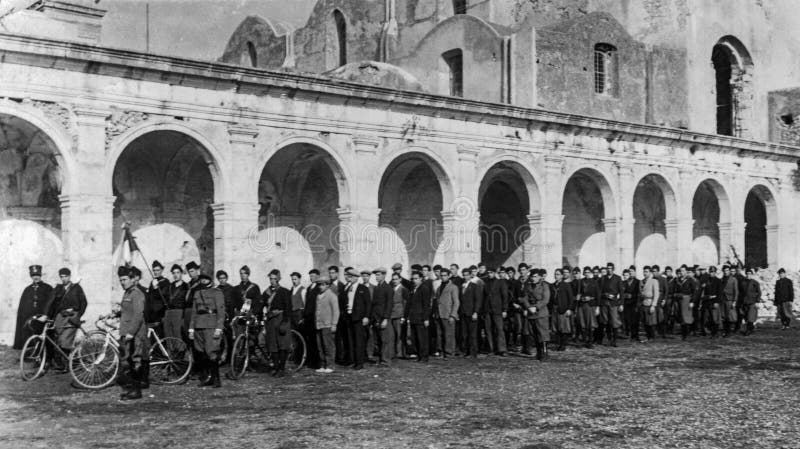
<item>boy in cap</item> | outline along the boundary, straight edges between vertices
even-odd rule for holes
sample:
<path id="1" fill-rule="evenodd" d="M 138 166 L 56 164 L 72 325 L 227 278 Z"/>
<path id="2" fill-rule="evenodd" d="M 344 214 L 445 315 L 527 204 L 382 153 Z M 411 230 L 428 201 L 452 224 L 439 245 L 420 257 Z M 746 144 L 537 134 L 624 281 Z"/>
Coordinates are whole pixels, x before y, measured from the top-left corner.
<path id="1" fill-rule="evenodd" d="M 761 300 L 761 290 L 757 275 L 753 268 L 747 268 L 746 270 L 747 280 L 745 294 L 742 303 L 742 308 L 746 323 L 746 329 L 742 334 L 746 336 L 750 335 L 754 330 L 754 324 L 757 319 L 757 305 Z"/>
<path id="2" fill-rule="evenodd" d="M 119 327 L 120 341 L 119 345 L 120 361 L 120 375 L 117 380 L 118 384 L 123 388 L 123 392 L 120 396 L 121 401 L 141 399 L 141 389 L 146 379 L 144 361 L 149 353 L 149 343 L 147 337 L 147 325 L 144 319 L 145 295 L 137 286 L 132 269 L 120 266 L 117 272 L 120 284 L 124 290 L 120 308 L 120 322 Z"/>
<path id="3" fill-rule="evenodd" d="M 316 332 L 317 345 L 319 352 L 320 368 L 315 371 L 318 373 L 332 373 L 335 359 L 335 350 L 334 335 L 337 330 L 337 325 L 340 313 L 337 296 L 330 288 L 330 280 L 327 278 L 320 278 L 317 282 L 319 293 L 316 299 L 315 311 L 314 316 Z"/>
<path id="4" fill-rule="evenodd" d="M 778 309 L 778 315 L 781 321 L 783 330 L 789 329 L 793 314 L 792 307 L 794 296 L 793 282 L 786 277 L 786 272 L 784 268 L 780 268 L 778 272 L 779 278 L 776 282 L 775 289 L 774 303 Z"/>
<path id="5" fill-rule="evenodd" d="M 49 284 L 42 282 L 42 265 L 31 265 L 29 268 L 29 273 L 32 283 L 25 288 L 21 296 L 17 313 L 17 318 L 15 336 L 13 347 L 16 350 L 21 350 L 25 342 L 34 333 L 24 324 L 33 316 L 43 314 L 47 315 L 46 306 L 48 301 L 52 293 L 53 289 Z"/>

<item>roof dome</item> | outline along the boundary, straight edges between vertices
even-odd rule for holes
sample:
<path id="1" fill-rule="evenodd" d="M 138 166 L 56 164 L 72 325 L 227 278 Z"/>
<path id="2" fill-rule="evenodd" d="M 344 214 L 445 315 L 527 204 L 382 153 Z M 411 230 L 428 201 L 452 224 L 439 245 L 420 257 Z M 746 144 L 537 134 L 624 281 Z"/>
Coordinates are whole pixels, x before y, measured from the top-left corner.
<path id="1" fill-rule="evenodd" d="M 349 63 L 326 73 L 325 75 L 335 79 L 364 84 L 374 85 L 391 89 L 411 91 L 425 92 L 426 90 L 420 82 L 412 75 L 406 71 L 396 66 L 385 63 L 373 61 L 362 61 L 358 62 Z"/>

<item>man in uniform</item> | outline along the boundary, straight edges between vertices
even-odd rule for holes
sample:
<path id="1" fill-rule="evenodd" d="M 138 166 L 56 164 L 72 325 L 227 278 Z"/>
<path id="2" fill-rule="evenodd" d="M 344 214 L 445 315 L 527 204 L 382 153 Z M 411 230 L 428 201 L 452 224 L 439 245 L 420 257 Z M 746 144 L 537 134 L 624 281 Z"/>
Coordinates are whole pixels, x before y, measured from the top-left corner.
<path id="1" fill-rule="evenodd" d="M 623 290 L 622 279 L 614 273 L 614 264 L 609 262 L 606 267 L 606 275 L 601 278 L 600 283 L 601 292 L 599 321 L 600 327 L 600 332 L 598 332 L 598 343 L 602 343 L 603 336 L 606 331 L 610 339 L 610 345 L 616 348 L 619 329 L 621 325 L 620 313 L 625 309 L 622 304 L 621 295 Z"/>
<path id="2" fill-rule="evenodd" d="M 199 357 L 196 362 L 201 372 L 207 370 L 210 375 L 198 385 L 202 387 L 208 386 L 220 388 L 219 364 L 220 342 L 223 334 L 225 317 L 224 306 L 224 297 L 222 291 L 213 287 L 211 277 L 205 274 L 198 274 L 198 284 L 194 291 L 194 298 L 192 304 L 189 331 L 189 339 L 194 341 L 194 347 Z"/>
<path id="3" fill-rule="evenodd" d="M 80 285 L 71 283 L 71 271 L 67 268 L 60 268 L 59 273 L 61 283 L 55 287 L 45 308 L 47 316 L 53 318 L 55 331 L 57 335 L 57 343 L 65 354 L 69 354 L 73 348 L 76 333 L 81 324 L 81 319 L 87 307 L 87 301 L 84 293 Z M 66 361 L 60 359 L 57 363 Z"/>
<path id="4" fill-rule="evenodd" d="M 639 337 L 639 327 L 640 315 L 639 304 L 640 282 L 630 270 L 623 270 L 622 293 L 625 320 L 629 334 L 630 341 L 642 341 Z"/>
<path id="5" fill-rule="evenodd" d="M 281 274 L 279 270 L 273 269 L 269 274 L 270 286 L 263 292 L 262 302 L 266 311 L 264 315 L 265 322 L 265 336 L 267 349 L 272 355 L 272 359 L 275 364 L 273 377 L 285 377 L 285 366 L 291 344 L 291 313 L 292 309 L 291 292 L 286 288 L 280 285 Z"/>
<path id="6" fill-rule="evenodd" d="M 556 351 L 564 351 L 568 340 L 572 333 L 572 319 L 576 306 L 575 296 L 570 283 L 565 281 L 565 273 L 569 273 L 569 268 L 565 269 L 556 269 L 554 272 L 554 279 L 555 297 L 551 300 L 554 304 L 554 310 L 557 315 L 555 331 L 558 345 Z"/>
<path id="7" fill-rule="evenodd" d="M 530 324 L 532 334 L 536 348 L 536 356 L 537 360 L 543 361 L 547 359 L 547 344 L 550 339 L 548 303 L 550 302 L 550 288 L 544 280 L 542 270 L 531 270 L 531 280 L 526 286 L 523 301 L 526 312 L 526 317 Z"/>
<path id="8" fill-rule="evenodd" d="M 192 308 L 195 292 L 202 287 L 200 282 L 199 275 L 201 274 L 200 267 L 196 262 L 190 261 L 185 267 L 190 278 L 188 285 L 187 296 L 185 304 L 184 315 L 185 327 L 187 330 L 190 328 L 189 323 L 191 319 L 192 312 Z"/>
<path id="9" fill-rule="evenodd" d="M 424 281 L 421 271 L 413 271 L 411 276 L 414 287 L 406 306 L 405 315 L 405 319 L 410 323 L 411 329 L 411 334 L 418 351 L 418 362 L 428 362 L 428 344 L 429 342 L 428 329 L 430 322 L 432 299 L 432 294 L 429 284 Z"/>
<path id="10" fill-rule="evenodd" d="M 600 286 L 598 281 L 594 276 L 591 267 L 585 266 L 583 273 L 583 277 L 580 281 L 579 303 L 577 311 L 577 320 L 584 335 L 586 348 L 591 349 L 593 346 L 594 336 L 594 332 L 597 327 L 597 315 L 599 315 L 599 308 Z"/>
<path id="11" fill-rule="evenodd" d="M 693 310 L 695 306 L 696 288 L 696 284 L 687 277 L 687 267 L 684 265 L 677 270 L 677 277 L 673 281 L 672 295 L 679 308 L 681 323 L 681 336 L 682 340 L 686 340 L 689 334 L 693 321 Z"/>
<path id="12" fill-rule="evenodd" d="M 761 289 L 757 274 L 753 268 L 747 268 L 746 272 L 747 276 L 747 279 L 744 297 L 742 301 L 742 309 L 745 319 L 746 325 L 746 329 L 742 334 L 746 336 L 750 335 L 754 330 L 754 324 L 757 319 L 757 304 L 761 302 Z"/>
<path id="13" fill-rule="evenodd" d="M 377 354 L 377 365 L 387 367 L 391 364 L 392 350 L 394 343 L 394 335 L 391 320 L 394 292 L 392 288 L 386 281 L 387 269 L 380 267 L 375 269 L 371 272 L 375 277 L 377 284 L 374 288 L 371 297 L 371 315 L 370 319 L 375 343 L 375 351 Z"/>
<path id="14" fill-rule="evenodd" d="M 778 272 L 779 278 L 776 282 L 775 289 L 774 303 L 778 309 L 778 315 L 781 321 L 783 330 L 789 329 L 793 315 L 792 306 L 793 305 L 794 293 L 793 284 L 791 280 L 786 277 L 786 272 L 784 268 L 780 268 Z"/>
<path id="15" fill-rule="evenodd" d="M 736 303 L 739 296 L 738 285 L 738 280 L 733 276 L 729 265 L 723 266 L 723 276 L 720 287 L 720 304 L 722 308 L 721 318 L 723 327 L 723 337 L 728 337 L 733 326 L 738 321 Z"/>
<path id="16" fill-rule="evenodd" d="M 122 387 L 123 392 L 120 396 L 120 400 L 133 400 L 142 398 L 141 390 L 142 384 L 145 380 L 143 361 L 149 353 L 149 342 L 147 336 L 147 325 L 144 318 L 145 304 L 145 295 L 138 287 L 131 269 L 124 267 L 120 267 L 117 272 L 120 283 L 124 291 L 120 309 L 120 322 L 119 327 L 120 341 L 119 345 L 120 361 L 120 375 L 117 380 L 118 384 Z"/>
<path id="17" fill-rule="evenodd" d="M 185 333 L 189 330 L 184 327 L 184 312 L 188 290 L 188 286 L 183 280 L 183 270 L 180 265 L 174 264 L 171 268 L 171 272 L 173 279 L 169 286 L 167 301 L 165 305 L 166 310 L 162 322 L 165 337 L 178 338 L 182 338 L 187 339 Z"/>
<path id="18" fill-rule="evenodd" d="M 27 339 L 34 333 L 26 326 L 26 322 L 34 315 L 47 314 L 46 305 L 52 293 L 53 289 L 49 284 L 42 282 L 42 265 L 31 265 L 29 268 L 29 276 L 31 277 L 32 283 L 24 289 L 20 299 L 17 315 L 16 329 L 13 349 L 18 350 L 22 349 Z"/>
<path id="19" fill-rule="evenodd" d="M 721 317 L 722 307 L 721 302 L 722 298 L 721 291 L 721 280 L 717 275 L 717 268 L 713 265 L 709 267 L 707 277 L 704 282 L 700 281 L 703 289 L 701 294 L 702 308 L 701 318 L 705 322 L 700 325 L 701 331 L 705 326 L 707 324 L 711 334 L 711 339 L 716 338 L 721 327 Z"/>
<path id="20" fill-rule="evenodd" d="M 496 269 L 493 267 L 486 267 L 487 274 L 485 292 L 486 296 L 484 302 L 484 326 L 488 343 L 489 353 L 493 352 L 499 356 L 505 356 L 506 348 L 505 334 L 503 328 L 504 319 L 507 315 L 508 303 L 508 290 L 506 281 L 498 278 Z"/>

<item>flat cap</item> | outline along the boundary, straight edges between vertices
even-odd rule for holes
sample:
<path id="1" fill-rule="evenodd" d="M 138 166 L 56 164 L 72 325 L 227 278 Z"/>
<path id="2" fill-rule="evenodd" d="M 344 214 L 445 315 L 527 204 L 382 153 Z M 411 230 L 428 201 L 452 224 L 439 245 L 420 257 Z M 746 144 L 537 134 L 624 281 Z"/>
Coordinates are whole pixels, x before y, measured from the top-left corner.
<path id="1" fill-rule="evenodd" d="M 379 267 L 372 270 L 372 273 L 378 273 L 385 274 L 387 273 L 387 269 L 383 267 Z"/>

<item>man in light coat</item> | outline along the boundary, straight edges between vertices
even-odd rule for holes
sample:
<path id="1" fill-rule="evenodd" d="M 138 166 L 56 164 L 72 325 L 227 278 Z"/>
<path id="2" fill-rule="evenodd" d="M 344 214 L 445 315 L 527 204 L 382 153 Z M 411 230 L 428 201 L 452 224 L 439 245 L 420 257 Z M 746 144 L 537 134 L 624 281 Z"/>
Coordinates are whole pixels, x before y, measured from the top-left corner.
<path id="1" fill-rule="evenodd" d="M 453 356 L 455 352 L 455 328 L 458 317 L 460 303 L 459 298 L 459 290 L 457 286 L 450 281 L 450 272 L 447 268 L 440 271 L 440 284 L 437 291 L 438 323 L 438 336 L 441 341 L 437 346 L 443 347 L 443 357 Z"/>
<path id="2" fill-rule="evenodd" d="M 332 373 L 335 359 L 335 352 L 334 335 L 336 332 L 336 326 L 339 321 L 340 313 L 337 296 L 330 288 L 330 280 L 326 278 L 322 278 L 317 281 L 317 285 L 320 292 L 316 299 L 315 323 L 317 343 L 319 350 L 320 368 L 315 371 L 318 373 Z"/>

